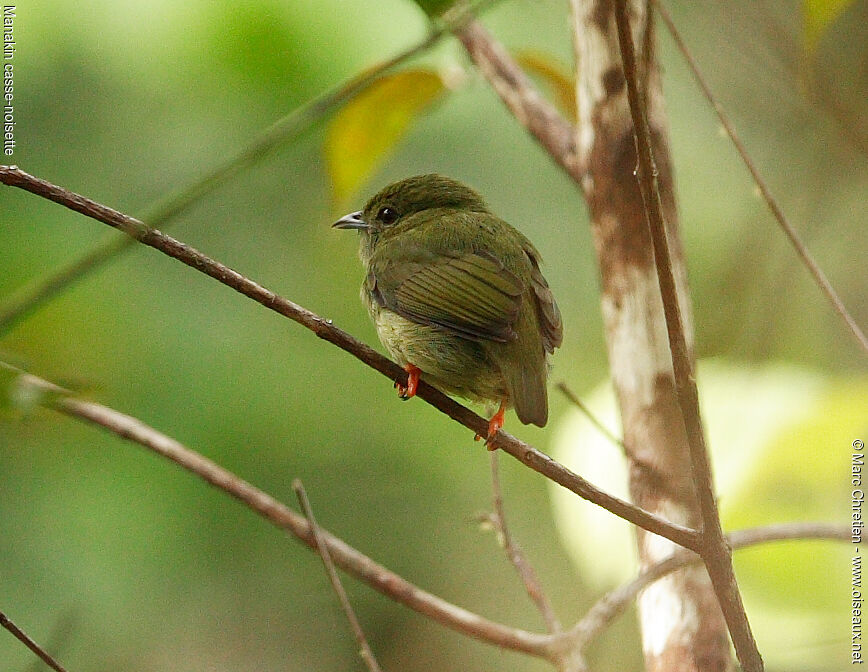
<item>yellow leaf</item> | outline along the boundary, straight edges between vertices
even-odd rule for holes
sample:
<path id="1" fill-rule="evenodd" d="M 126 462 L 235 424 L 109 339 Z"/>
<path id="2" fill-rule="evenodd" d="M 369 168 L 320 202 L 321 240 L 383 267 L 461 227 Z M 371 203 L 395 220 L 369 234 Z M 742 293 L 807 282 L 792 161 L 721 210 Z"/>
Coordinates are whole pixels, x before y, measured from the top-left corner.
<path id="1" fill-rule="evenodd" d="M 854 0 L 803 0 L 803 32 L 805 52 L 808 58 L 812 57 L 824 32 L 832 22 L 833 23 Z"/>
<path id="2" fill-rule="evenodd" d="M 355 97 L 337 113 L 327 129 L 324 150 L 335 202 L 341 205 L 347 201 L 382 163 L 385 158 L 407 132 L 414 121 L 441 95 L 445 88 L 442 79 L 437 73 L 426 70 L 416 69 L 385 76 L 375 82 Z"/>
<path id="3" fill-rule="evenodd" d="M 533 51 L 523 51 L 516 55 L 516 61 L 531 75 L 539 79 L 549 87 L 554 97 L 554 102 L 567 117 L 571 121 L 576 122 L 575 81 L 571 73 L 560 63 L 547 54 Z"/>

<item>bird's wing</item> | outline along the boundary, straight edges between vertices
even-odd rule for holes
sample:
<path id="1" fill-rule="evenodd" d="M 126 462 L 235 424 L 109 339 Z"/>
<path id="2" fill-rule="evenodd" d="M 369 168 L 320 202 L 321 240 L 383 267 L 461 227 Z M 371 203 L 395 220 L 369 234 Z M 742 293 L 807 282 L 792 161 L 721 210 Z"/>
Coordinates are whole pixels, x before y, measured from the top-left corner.
<path id="1" fill-rule="evenodd" d="M 531 286 L 534 292 L 538 318 L 544 346 L 547 352 L 551 353 L 561 345 L 563 337 L 563 329 L 561 313 L 547 282 L 541 272 L 539 266 L 539 254 L 531 245 L 524 249 L 531 262 L 532 267 L 531 276 Z"/>
<path id="2" fill-rule="evenodd" d="M 522 282 L 493 256 L 485 252 L 478 251 L 426 260 L 405 259 L 373 271 L 368 275 L 367 284 L 373 298 L 381 305 L 414 322 L 441 327 L 472 340 L 512 341 L 517 337 L 513 328 L 522 300 Z"/>

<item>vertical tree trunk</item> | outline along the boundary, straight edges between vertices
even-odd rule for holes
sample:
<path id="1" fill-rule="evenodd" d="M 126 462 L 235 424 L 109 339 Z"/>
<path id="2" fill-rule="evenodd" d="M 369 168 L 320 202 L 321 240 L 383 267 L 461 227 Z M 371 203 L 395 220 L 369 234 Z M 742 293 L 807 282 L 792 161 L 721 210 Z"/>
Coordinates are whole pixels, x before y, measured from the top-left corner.
<path id="1" fill-rule="evenodd" d="M 587 169 L 583 185 L 589 206 L 602 283 L 602 306 L 611 370 L 620 408 L 630 475 L 631 495 L 635 503 L 672 521 L 695 528 L 700 526 L 700 516 L 692 481 L 684 427 L 676 398 L 668 340 L 648 226 L 635 173 L 637 157 L 611 0 L 572 0 L 577 69 L 578 139 L 579 159 Z M 650 672 L 721 672 L 733 668 L 726 626 L 705 568 L 698 566 L 676 572 L 646 588 L 638 602 L 645 665 Z M 647 2 L 632 0 L 629 9 L 634 40 L 640 60 L 640 71 L 645 71 L 647 114 L 653 138 L 661 195 L 686 333 L 692 349 L 692 322 L 683 252 L 677 228 L 677 214 L 660 75 L 654 54 L 653 34 L 645 36 Z M 638 529 L 638 550 L 643 569 L 670 556 L 676 548 L 671 542 Z"/>

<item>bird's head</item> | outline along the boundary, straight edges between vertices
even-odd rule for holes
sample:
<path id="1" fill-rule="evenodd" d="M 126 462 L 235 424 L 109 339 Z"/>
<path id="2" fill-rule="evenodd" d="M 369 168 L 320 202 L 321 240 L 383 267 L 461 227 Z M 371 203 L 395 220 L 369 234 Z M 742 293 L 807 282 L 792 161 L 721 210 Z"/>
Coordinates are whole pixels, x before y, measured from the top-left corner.
<path id="1" fill-rule="evenodd" d="M 388 185 L 370 199 L 362 210 L 348 214 L 333 224 L 333 228 L 359 230 L 363 237 L 362 245 L 372 250 L 381 235 L 399 231 L 404 223 L 417 213 L 437 209 L 455 209 L 469 211 L 487 211 L 485 203 L 476 192 L 456 180 L 436 174 L 428 174 L 411 177 Z"/>

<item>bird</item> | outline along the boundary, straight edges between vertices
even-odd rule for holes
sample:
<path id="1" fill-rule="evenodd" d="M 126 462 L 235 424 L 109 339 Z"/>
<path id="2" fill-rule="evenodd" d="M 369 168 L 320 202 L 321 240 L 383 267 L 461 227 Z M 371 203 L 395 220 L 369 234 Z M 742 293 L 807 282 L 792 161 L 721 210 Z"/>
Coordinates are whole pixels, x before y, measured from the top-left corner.
<path id="1" fill-rule="evenodd" d="M 548 420 L 547 380 L 550 356 L 563 340 L 562 316 L 551 290 L 540 269 L 540 253 L 525 236 L 492 212 L 477 192 L 456 180 L 435 173 L 406 178 L 387 186 L 370 198 L 362 210 L 345 215 L 332 228 L 356 230 L 360 233 L 359 256 L 366 271 L 360 294 L 386 350 L 408 373 L 407 384 L 394 383 L 402 400 L 415 396 L 420 378 L 447 394 L 483 403 L 492 415 L 488 425 L 487 446 L 504 424 L 504 412 L 513 407 L 521 423 L 544 426 Z"/>

